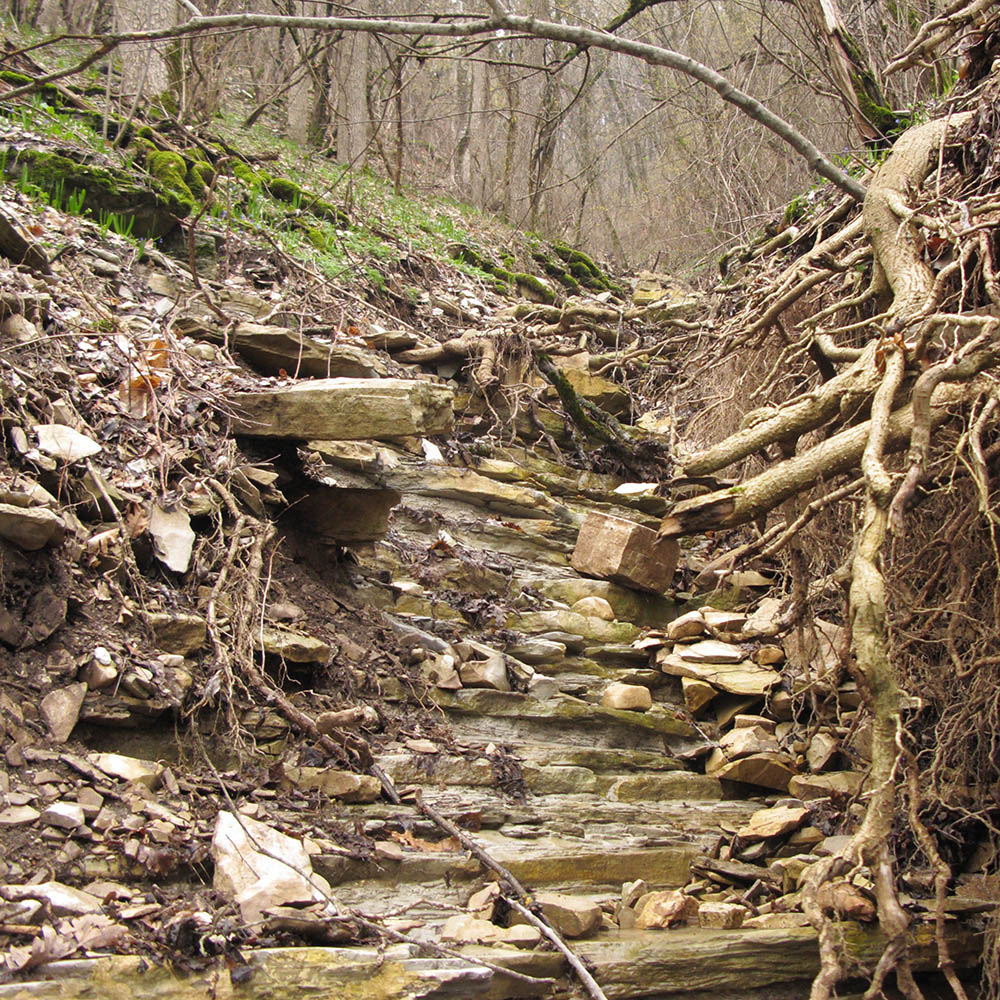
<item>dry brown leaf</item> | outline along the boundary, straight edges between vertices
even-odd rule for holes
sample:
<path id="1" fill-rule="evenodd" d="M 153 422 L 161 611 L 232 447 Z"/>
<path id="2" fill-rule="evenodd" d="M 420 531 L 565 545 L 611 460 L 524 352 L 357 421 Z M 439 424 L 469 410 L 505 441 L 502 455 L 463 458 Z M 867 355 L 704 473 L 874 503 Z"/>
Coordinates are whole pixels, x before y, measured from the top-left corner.
<path id="1" fill-rule="evenodd" d="M 457 852 L 463 850 L 460 843 L 455 837 L 450 837 L 438 842 L 430 842 L 416 836 L 408 830 L 401 833 L 393 832 L 391 835 L 393 839 L 405 846 L 415 850 L 437 853 Z"/>

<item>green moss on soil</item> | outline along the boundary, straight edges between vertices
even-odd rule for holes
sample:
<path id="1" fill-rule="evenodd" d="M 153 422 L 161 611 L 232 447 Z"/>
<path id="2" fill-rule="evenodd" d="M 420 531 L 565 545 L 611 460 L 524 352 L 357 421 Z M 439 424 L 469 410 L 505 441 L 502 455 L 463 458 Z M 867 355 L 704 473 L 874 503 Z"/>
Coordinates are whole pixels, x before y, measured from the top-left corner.
<path id="1" fill-rule="evenodd" d="M 229 169 L 233 176 L 248 186 L 252 186 L 258 183 L 260 179 L 258 175 L 253 169 L 243 162 L 239 160 L 234 160 L 230 165 Z"/>
<path id="2" fill-rule="evenodd" d="M 179 154 L 167 151 L 155 151 L 147 154 L 146 159 L 147 170 L 155 179 L 179 201 L 186 204 L 189 212 L 196 208 L 196 200 L 187 182 L 187 166 L 183 157 Z"/>

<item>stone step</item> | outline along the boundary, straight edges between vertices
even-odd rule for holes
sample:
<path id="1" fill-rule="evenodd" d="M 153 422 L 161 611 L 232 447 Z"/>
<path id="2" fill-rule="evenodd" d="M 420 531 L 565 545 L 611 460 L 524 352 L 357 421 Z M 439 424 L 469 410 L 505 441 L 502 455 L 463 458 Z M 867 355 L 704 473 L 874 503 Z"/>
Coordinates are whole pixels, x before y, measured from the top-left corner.
<path id="1" fill-rule="evenodd" d="M 556 737 L 567 745 L 612 748 L 616 747 L 653 751 L 669 748 L 677 750 L 687 749 L 704 742 L 698 730 L 687 721 L 660 707 L 644 713 L 611 709 L 559 694 L 542 702 L 523 694 L 482 689 L 464 689 L 453 692 L 434 690 L 433 699 L 447 713 L 452 730 L 458 739 L 483 743 L 491 741 L 500 743 L 551 742 Z"/>
<path id="2" fill-rule="evenodd" d="M 542 764 L 529 760 L 522 761 L 521 770 L 527 790 L 537 795 L 557 795 L 573 793 L 592 793 L 615 800 L 661 799 L 716 800 L 722 797 L 721 783 L 716 779 L 681 769 L 678 763 L 665 758 L 673 767 L 664 766 L 654 772 L 623 774 L 616 771 L 607 772 L 576 764 Z M 471 759 L 462 756 L 387 754 L 378 756 L 377 763 L 398 787 L 415 784 L 448 787 L 460 786 L 492 788 L 498 783 L 493 767 L 487 756 Z"/>
<path id="3" fill-rule="evenodd" d="M 244 952 L 250 973 L 238 987 L 230 986 L 229 955 L 184 967 L 150 965 L 140 956 L 112 956 L 47 963 L 33 973 L 41 977 L 0 985 L 0 1000 L 68 1000 L 73 997 L 96 996 L 117 1000 L 199 1000 L 225 992 L 249 1000 L 270 1000 L 306 996 L 318 1000 L 430 1000 L 444 997 L 506 999 L 551 996 L 551 981 L 571 975 L 563 957 L 555 951 L 520 951 L 510 947 L 465 946 L 460 959 L 423 957 L 412 944 L 386 948 L 324 947 L 270 948 Z M 619 931 L 574 944 L 574 949 L 585 957 L 608 1000 L 638 1000 L 653 997 L 674 1000 L 798 1000 L 809 993 L 809 984 L 819 967 L 817 934 L 811 928 L 730 931 L 688 928 L 663 931 Z M 873 968 L 885 942 L 875 927 L 846 923 L 841 926 L 847 948 L 854 962 Z M 951 958 L 959 970 L 973 968 L 981 958 L 982 937 L 952 924 L 947 935 Z M 935 970 L 937 958 L 932 925 L 923 924 L 911 929 L 909 957 L 915 972 Z M 479 959 L 544 981 L 535 986 L 475 964 Z"/>
<path id="4" fill-rule="evenodd" d="M 506 837 L 500 830 L 478 831 L 474 838 L 497 862 L 505 867 L 523 883 L 536 888 L 558 886 L 600 886 L 619 891 L 622 883 L 639 878 L 660 886 L 677 887 L 687 882 L 691 862 L 707 845 L 706 838 L 673 841 L 654 847 L 644 846 L 645 838 L 600 836 L 595 838 L 574 837 L 547 833 L 533 840 Z M 343 855 L 326 854 L 314 855 L 311 860 L 315 871 L 335 886 L 353 882 L 373 886 L 394 887 L 404 883 L 469 882 L 481 878 L 482 868 L 479 861 L 460 851 L 428 851 L 406 850 L 399 861 L 380 857 L 367 862 Z"/>

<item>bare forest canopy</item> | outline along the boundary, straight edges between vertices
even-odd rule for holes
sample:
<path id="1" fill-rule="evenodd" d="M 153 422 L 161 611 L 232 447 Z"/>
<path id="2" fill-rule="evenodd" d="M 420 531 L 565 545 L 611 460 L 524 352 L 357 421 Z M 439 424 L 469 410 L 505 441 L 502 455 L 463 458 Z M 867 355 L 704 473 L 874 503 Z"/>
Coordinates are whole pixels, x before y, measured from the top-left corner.
<path id="1" fill-rule="evenodd" d="M 634 2 L 627 7 L 600 1 L 569 9 L 543 5 L 491 10 L 448 5 L 420 11 L 368 4 L 361 13 L 318 2 L 145 3 L 140 0 L 13 0 L 12 16 L 19 24 L 46 34 L 70 32 L 91 66 L 122 65 L 108 92 L 126 108 L 139 93 L 191 125 L 224 110 L 250 124 L 263 116 L 271 127 L 357 168 L 369 166 L 405 184 L 459 198 L 535 230 L 616 258 L 620 265 L 687 267 L 768 220 L 815 180 L 809 169 L 859 187 L 879 136 L 896 132 L 912 109 L 945 93 L 957 77 L 958 60 L 923 61 L 916 31 L 937 13 L 933 4 L 847 4 L 839 12 L 816 0 L 782 3 Z M 746 116 L 773 118 L 764 130 Z"/>
<path id="2" fill-rule="evenodd" d="M 638 3 L 628 7 L 457 10 L 343 12 L 331 4 L 35 3 L 21 1 L 14 18 L 75 46 L 61 69 L 38 73 L 6 98 L 103 66 L 87 97 L 94 107 L 112 105 L 121 130 L 147 95 L 176 134 L 242 102 L 243 122 L 263 117 L 346 164 L 382 170 L 399 185 L 433 185 L 550 233 L 667 271 L 739 239 L 705 308 L 693 319 L 667 315 L 654 333 L 619 341 L 621 324 L 653 316 L 628 311 L 610 294 L 599 304 L 563 300 L 516 315 L 528 345 L 519 360 L 560 385 L 545 352 L 555 336 L 614 343 L 621 380 L 645 377 L 651 356 L 672 363 L 673 383 L 658 382 L 653 403 L 670 408 L 674 430 L 660 476 L 674 503 L 660 530 L 667 537 L 738 529 L 724 558 L 731 565 L 778 560 L 787 586 L 775 632 L 804 632 L 819 614 L 850 626 L 837 670 L 857 680 L 872 718 L 872 780 L 863 820 L 842 852 L 813 867 L 802 888 L 805 912 L 820 932 L 823 965 L 811 997 L 826 1000 L 846 974 L 835 928 L 819 899 L 823 884 L 862 865 L 869 873 L 887 946 L 867 996 L 878 996 L 890 971 L 904 996 L 920 997 L 905 953 L 909 917 L 897 894 L 899 861 L 919 856 L 934 871 L 941 963 L 958 1000 L 966 996 L 947 958 L 944 904 L 953 872 L 976 843 L 996 846 L 1000 773 L 1000 599 L 997 494 L 1000 334 L 1000 92 L 998 11 L 983 0 L 946 6 L 878 3 L 838 9 L 832 0 L 753 4 Z M 637 429 L 614 421 L 598 423 L 561 388 L 563 407 L 582 432 L 607 443 L 625 468 L 650 470 Z M 494 330 L 440 346 L 486 374 L 472 388 L 492 403 L 508 390 Z M 42 36 L 26 55 L 43 60 L 50 43 Z M 988 937 L 995 972 L 997 927 Z"/>

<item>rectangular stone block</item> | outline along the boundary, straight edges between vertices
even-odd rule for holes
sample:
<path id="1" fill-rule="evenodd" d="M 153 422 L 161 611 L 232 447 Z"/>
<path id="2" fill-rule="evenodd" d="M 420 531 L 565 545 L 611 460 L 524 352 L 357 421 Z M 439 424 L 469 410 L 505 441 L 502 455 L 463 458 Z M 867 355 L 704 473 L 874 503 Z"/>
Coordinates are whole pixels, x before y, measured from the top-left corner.
<path id="1" fill-rule="evenodd" d="M 592 512 L 587 515 L 581 530 L 570 563 L 580 574 L 606 579 L 634 589 L 661 594 L 670 586 L 679 556 L 679 548 L 676 540 L 659 538 L 654 530 L 624 518 Z"/>
<path id="2" fill-rule="evenodd" d="M 228 399 L 236 412 L 232 427 L 235 433 L 251 436 L 296 439 L 391 439 L 447 433 L 453 426 L 453 392 L 445 386 L 419 380 L 364 378 L 332 378 L 310 380 L 257 392 L 235 393 Z"/>

